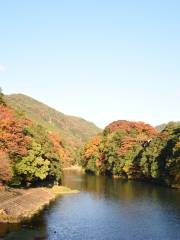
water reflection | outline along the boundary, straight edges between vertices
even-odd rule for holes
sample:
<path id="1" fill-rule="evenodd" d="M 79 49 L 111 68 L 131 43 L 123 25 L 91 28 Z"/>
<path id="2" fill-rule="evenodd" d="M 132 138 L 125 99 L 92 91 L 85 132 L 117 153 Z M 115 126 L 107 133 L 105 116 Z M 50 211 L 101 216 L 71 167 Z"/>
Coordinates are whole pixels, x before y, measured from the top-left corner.
<path id="1" fill-rule="evenodd" d="M 94 239 L 103 240 L 109 239 L 114 240 L 132 240 L 136 239 L 141 240 L 161 240 L 176 240 L 180 240 L 180 191 L 166 188 L 146 183 L 137 182 L 101 177 L 90 176 L 74 171 L 67 170 L 65 173 L 63 181 L 64 185 L 68 186 L 75 189 L 79 189 L 82 193 L 75 195 L 61 197 L 41 214 L 37 216 L 30 222 L 23 225 L 0 225 L 0 236 L 7 240 L 15 239 L 20 240 L 38 240 L 42 239 L 59 240 L 63 239 L 74 240 Z"/>
<path id="2" fill-rule="evenodd" d="M 63 184 L 70 187 L 75 188 L 81 190 L 79 191 L 91 192 L 98 198 L 104 197 L 108 199 L 115 199 L 123 202 L 127 204 L 135 203 L 137 201 L 141 200 L 141 202 L 146 201 L 153 202 L 165 207 L 169 207 L 170 205 L 175 207 L 177 211 L 180 211 L 180 191 L 175 189 L 170 189 L 162 186 L 154 185 L 150 183 L 131 181 L 120 179 L 113 179 L 109 177 L 97 176 L 99 177 L 82 174 L 73 170 L 67 170 L 64 175 Z"/>

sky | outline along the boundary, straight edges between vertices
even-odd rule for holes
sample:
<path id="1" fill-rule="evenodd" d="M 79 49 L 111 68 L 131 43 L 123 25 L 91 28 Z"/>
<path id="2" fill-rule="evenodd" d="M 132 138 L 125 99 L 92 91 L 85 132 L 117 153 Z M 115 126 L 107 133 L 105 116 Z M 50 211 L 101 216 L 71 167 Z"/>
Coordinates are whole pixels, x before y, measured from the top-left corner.
<path id="1" fill-rule="evenodd" d="M 153 0 L 149 1 L 139 0 L 86 0 L 50 0 L 33 0 L 29 1 L 19 0 L 0 0 L 0 84 L 5 94 L 18 93 L 23 93 L 35 98 L 64 113 L 81 117 L 93 122 L 102 128 L 113 121 L 123 119 L 134 121 L 145 121 L 155 126 L 164 122 L 180 120 L 180 0 Z"/>

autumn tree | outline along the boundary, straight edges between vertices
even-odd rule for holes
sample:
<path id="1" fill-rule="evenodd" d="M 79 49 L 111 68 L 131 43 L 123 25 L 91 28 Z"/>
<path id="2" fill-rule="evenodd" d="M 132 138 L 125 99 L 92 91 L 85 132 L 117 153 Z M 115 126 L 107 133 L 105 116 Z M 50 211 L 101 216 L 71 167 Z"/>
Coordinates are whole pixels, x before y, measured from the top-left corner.
<path id="1" fill-rule="evenodd" d="M 82 161 L 87 171 L 91 165 L 91 170 L 96 173 L 105 174 L 110 174 L 128 177 L 129 178 L 134 178 L 140 175 L 140 169 L 138 161 L 137 156 L 142 149 L 145 143 L 147 143 L 158 134 L 154 128 L 147 124 L 140 122 L 116 121 L 106 127 L 102 134 L 98 138 L 102 140 L 96 144 L 96 142 L 91 141 L 85 145 L 84 149 L 84 153 L 82 157 Z"/>
<path id="2" fill-rule="evenodd" d="M 10 181 L 12 177 L 12 173 L 10 164 L 10 160 L 7 153 L 4 152 L 0 150 L 0 181 L 4 182 L 5 183 L 9 182 Z"/>
<path id="3" fill-rule="evenodd" d="M 17 112 L 6 104 L 0 104 L 0 179 L 7 182 L 11 182 L 13 184 L 25 184 L 29 183 L 33 184 L 35 183 L 37 184 L 43 181 L 48 183 L 49 182 L 60 181 L 62 174 L 61 165 L 62 147 L 60 142 L 58 146 L 55 141 L 53 142 L 50 138 L 46 129 L 40 125 L 36 124 L 32 122 L 24 116 L 21 112 Z M 2 98 L 2 93 L 0 97 Z"/>
<path id="4" fill-rule="evenodd" d="M 116 175 L 120 177 L 131 179 L 147 179 L 151 181 L 156 181 L 171 186 L 180 186 L 180 122 L 176 123 L 172 122 L 166 125 L 165 129 L 161 132 L 157 132 L 154 128 L 147 124 L 140 122 L 116 121 L 106 127 L 102 134 L 97 136 L 84 146 L 80 155 L 81 159 L 80 163 L 85 168 L 87 172 L 90 171 L 96 174 L 107 174 Z"/>

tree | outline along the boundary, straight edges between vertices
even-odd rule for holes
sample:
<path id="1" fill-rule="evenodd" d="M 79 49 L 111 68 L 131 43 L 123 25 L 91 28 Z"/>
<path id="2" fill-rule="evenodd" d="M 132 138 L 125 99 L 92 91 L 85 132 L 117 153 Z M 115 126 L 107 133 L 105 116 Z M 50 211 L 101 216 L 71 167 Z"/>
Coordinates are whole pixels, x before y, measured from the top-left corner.
<path id="1" fill-rule="evenodd" d="M 101 135 L 94 137 L 89 143 L 85 145 L 83 153 L 81 157 L 82 166 L 88 171 L 90 170 L 95 173 L 106 174 L 110 174 L 122 176 L 126 176 L 128 178 L 137 178 L 141 176 L 140 170 L 139 161 L 137 157 L 142 150 L 145 143 L 147 143 L 158 134 L 154 128 L 147 124 L 140 122 L 116 121 L 107 126 Z"/>
<path id="2" fill-rule="evenodd" d="M 43 182 L 41 181 L 50 182 L 58 181 L 61 179 L 62 175 L 61 164 L 59 156 L 57 152 L 58 152 L 58 147 L 55 151 L 54 147 L 53 142 L 49 139 L 47 131 L 41 126 L 40 125 L 36 125 L 32 124 L 34 125 L 28 126 L 26 127 L 25 132 L 27 136 L 31 137 L 32 141 L 30 145 L 29 144 L 29 149 L 26 156 L 23 157 L 15 166 L 15 170 L 16 176 L 20 178 L 23 183 L 27 182 L 34 183 Z"/>
<path id="3" fill-rule="evenodd" d="M 70 157 L 68 153 L 67 152 L 66 148 L 64 146 L 59 134 L 55 132 L 50 132 L 48 135 L 49 138 L 53 145 L 53 148 L 55 152 L 56 152 L 61 160 L 62 165 L 67 167 L 70 162 Z"/>
<path id="4" fill-rule="evenodd" d="M 164 183 L 170 186 L 172 185 L 176 185 L 180 184 L 180 124 L 171 122 L 172 123 L 167 124 L 165 128 L 158 136 L 154 138 L 151 142 L 144 150 L 140 157 L 140 167 L 145 177 L 152 179 L 156 181 Z"/>
<path id="5" fill-rule="evenodd" d="M 34 141 L 33 141 L 31 145 L 30 151 L 29 149 L 28 151 L 28 155 L 24 157 L 16 164 L 15 168 L 17 175 L 19 175 L 21 178 L 23 182 L 33 182 L 37 180 L 44 180 L 48 176 L 50 161 L 47 160 L 49 159 L 44 159 L 43 157 L 43 153 L 41 145 Z"/>
<path id="6" fill-rule="evenodd" d="M 14 184 L 39 183 L 43 181 L 52 182 L 61 180 L 62 175 L 60 153 L 62 153 L 62 149 L 63 147 L 59 141 L 59 145 L 55 144 L 58 140 L 53 142 L 49 137 L 46 129 L 39 125 L 33 123 L 23 115 L 11 108 L 5 104 L 0 104 L 0 179 L 4 181 L 13 183 Z"/>
<path id="7" fill-rule="evenodd" d="M 7 154 L 8 153 L 6 153 L 2 151 L 0 151 L 0 181 L 4 182 L 6 183 L 10 181 L 12 177 L 12 172 L 10 164 L 10 160 Z"/>

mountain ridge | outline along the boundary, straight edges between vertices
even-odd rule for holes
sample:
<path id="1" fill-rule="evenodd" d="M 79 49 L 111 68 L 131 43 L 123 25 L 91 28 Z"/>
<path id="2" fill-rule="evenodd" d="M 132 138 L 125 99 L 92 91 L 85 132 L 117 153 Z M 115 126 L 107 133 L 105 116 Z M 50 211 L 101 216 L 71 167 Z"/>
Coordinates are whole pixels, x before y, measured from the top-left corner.
<path id="1" fill-rule="evenodd" d="M 40 124 L 46 128 L 50 131 L 56 131 L 60 134 L 67 144 L 69 144 L 76 148 L 88 141 L 90 138 L 101 131 L 101 129 L 97 127 L 94 123 L 88 121 L 82 118 L 70 115 L 67 115 L 47 105 L 42 102 L 24 94 L 19 93 L 15 94 L 6 95 L 5 98 L 6 102 L 11 106 L 17 110 L 23 112 L 27 117 Z"/>

